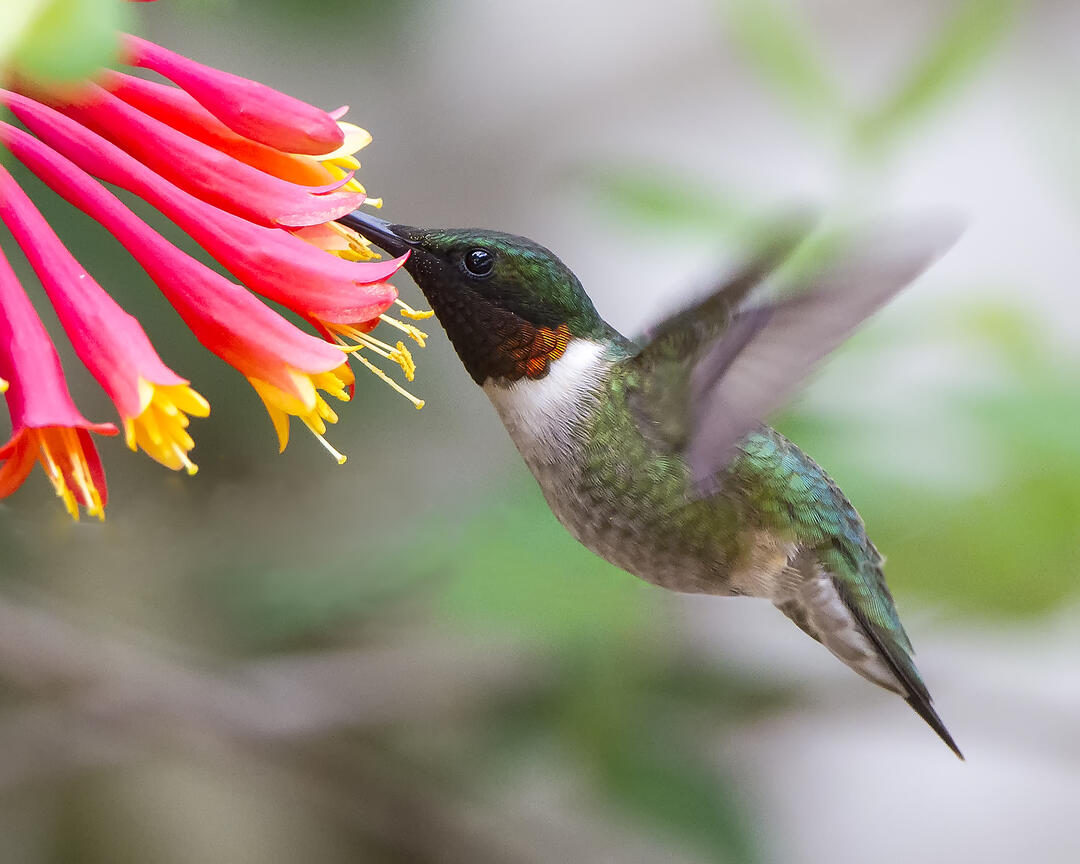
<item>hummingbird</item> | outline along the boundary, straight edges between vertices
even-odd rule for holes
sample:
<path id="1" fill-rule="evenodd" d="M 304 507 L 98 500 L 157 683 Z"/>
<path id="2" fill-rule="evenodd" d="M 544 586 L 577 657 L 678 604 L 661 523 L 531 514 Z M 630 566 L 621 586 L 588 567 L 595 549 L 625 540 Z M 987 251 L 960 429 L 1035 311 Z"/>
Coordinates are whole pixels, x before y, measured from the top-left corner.
<path id="1" fill-rule="evenodd" d="M 697 302 L 653 326 L 642 340 L 628 340 L 605 321 L 573 272 L 550 250 L 526 238 L 492 230 L 415 228 L 356 211 L 337 220 L 393 256 L 408 256 L 403 266 L 426 297 L 470 377 L 485 391 L 557 519 L 578 541 L 610 563 L 655 585 L 678 592 L 765 598 L 862 677 L 903 697 L 960 759 L 964 757 L 931 702 L 884 577 L 882 560 L 854 507 L 826 472 L 792 442 L 762 422 L 821 360 L 864 320 L 925 270 L 947 245 L 942 237 L 921 239 L 840 259 L 795 292 L 768 291 L 769 279 L 797 245 L 792 236 L 777 241 Z"/>

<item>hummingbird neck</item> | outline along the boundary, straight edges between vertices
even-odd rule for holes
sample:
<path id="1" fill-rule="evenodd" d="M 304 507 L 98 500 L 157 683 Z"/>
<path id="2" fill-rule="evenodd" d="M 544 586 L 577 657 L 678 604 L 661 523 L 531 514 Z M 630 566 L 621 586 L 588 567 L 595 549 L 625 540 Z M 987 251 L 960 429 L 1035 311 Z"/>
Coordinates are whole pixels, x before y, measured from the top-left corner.
<path id="1" fill-rule="evenodd" d="M 467 371 L 479 386 L 490 380 L 505 384 L 511 384 L 525 379 L 538 380 L 548 376 L 552 363 L 560 359 L 574 340 L 607 341 L 617 335 L 593 312 L 582 320 L 538 322 L 529 320 L 504 305 L 475 294 L 466 297 L 464 292 L 429 292 L 428 299 Z"/>

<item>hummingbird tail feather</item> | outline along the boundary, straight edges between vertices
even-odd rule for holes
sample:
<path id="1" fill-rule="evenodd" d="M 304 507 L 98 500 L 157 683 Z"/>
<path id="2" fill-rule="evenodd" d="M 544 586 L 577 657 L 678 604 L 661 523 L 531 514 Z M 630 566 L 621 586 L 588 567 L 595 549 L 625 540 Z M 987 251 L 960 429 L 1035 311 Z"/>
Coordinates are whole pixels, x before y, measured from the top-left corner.
<path id="1" fill-rule="evenodd" d="M 866 679 L 901 696 L 962 761 L 963 755 L 931 703 L 931 697 L 914 664 L 910 646 L 888 594 L 880 570 L 880 557 L 870 544 L 859 571 L 872 570 L 857 581 L 841 577 L 845 555 L 838 559 L 823 550 L 802 549 L 791 559 L 790 566 L 798 578 L 781 598 L 774 599 L 777 607 L 806 632 L 824 645 L 839 659 Z"/>
<path id="2" fill-rule="evenodd" d="M 905 701 L 931 728 L 953 752 L 961 761 L 965 761 L 965 757 L 952 737 L 942 720 L 933 707 L 929 699 L 917 694 L 906 696 Z"/>

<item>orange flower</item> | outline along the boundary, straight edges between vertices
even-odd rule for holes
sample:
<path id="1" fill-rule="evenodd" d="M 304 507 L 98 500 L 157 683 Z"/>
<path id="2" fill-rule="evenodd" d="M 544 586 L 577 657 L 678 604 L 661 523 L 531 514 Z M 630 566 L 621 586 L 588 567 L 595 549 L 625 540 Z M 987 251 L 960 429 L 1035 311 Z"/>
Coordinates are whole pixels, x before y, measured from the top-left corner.
<path id="1" fill-rule="evenodd" d="M 36 463 L 40 463 L 71 516 L 78 520 L 80 504 L 90 515 L 103 519 L 108 496 L 104 473 L 90 433 L 113 435 L 118 431 L 114 425 L 93 423 L 81 415 L 71 400 L 58 357 L 41 321 L 22 289 L 7 259 L 0 252 L 0 374 L 5 382 L 10 382 L 6 395 L 11 416 L 12 436 L 0 449 L 0 497 L 6 497 L 22 485 Z"/>

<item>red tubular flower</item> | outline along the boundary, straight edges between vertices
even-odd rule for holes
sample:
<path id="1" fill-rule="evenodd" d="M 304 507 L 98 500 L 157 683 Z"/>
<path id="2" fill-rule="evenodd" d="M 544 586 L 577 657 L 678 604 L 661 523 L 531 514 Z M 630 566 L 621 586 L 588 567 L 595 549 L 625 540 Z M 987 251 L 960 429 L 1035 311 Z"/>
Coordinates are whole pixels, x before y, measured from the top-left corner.
<path id="1" fill-rule="evenodd" d="M 73 257 L 8 172 L 0 166 L 0 219 L 7 225 L 39 277 L 79 357 L 114 402 L 121 417 L 129 447 L 134 450 L 140 447 L 158 462 L 175 470 L 183 467 L 192 475 L 197 470 L 188 455 L 195 443 L 187 432 L 188 414 L 204 417 L 209 414 L 209 403 L 161 361 L 139 323 L 110 298 Z"/>
<path id="2" fill-rule="evenodd" d="M 58 357 L 45 329 L 6 258 L 0 252 L 0 375 L 11 384 L 7 397 L 12 426 L 12 437 L 0 449 L 0 497 L 7 497 L 24 482 L 36 462 L 40 462 L 55 490 L 71 516 L 78 521 L 80 504 L 90 515 L 103 519 L 108 496 L 105 476 L 90 432 L 108 435 L 117 434 L 114 425 L 92 423 L 82 416 L 71 400 Z"/>
<path id="3" fill-rule="evenodd" d="M 181 89 L 114 71 L 107 71 L 99 82 L 105 89 L 131 106 L 182 133 L 238 160 L 276 177 L 303 186 L 324 186 L 334 181 L 335 175 L 316 157 L 284 152 L 249 139 L 235 133 Z"/>
<path id="4" fill-rule="evenodd" d="M 299 416 L 340 463 L 345 459 L 323 439 L 327 422 L 336 422 L 337 417 L 317 391 L 323 390 L 344 401 L 353 379 L 340 349 L 302 331 L 258 301 L 244 289 L 174 247 L 78 167 L 36 139 L 6 124 L 0 124 L 0 138 L 17 158 L 62 197 L 106 227 L 150 275 L 203 345 L 243 373 L 256 389 L 270 413 L 283 450 L 288 441 L 288 415 Z"/>
<path id="5" fill-rule="evenodd" d="M 128 63 L 157 72 L 182 88 L 233 131 L 245 137 L 282 151 L 316 156 L 334 151 L 344 143 L 344 135 L 331 115 L 313 106 L 254 81 L 203 65 L 141 38 L 127 35 L 123 41 Z"/>
<path id="6" fill-rule="evenodd" d="M 41 139 L 89 173 L 141 196 L 180 226 L 225 267 L 253 290 L 309 319 L 322 333 L 342 344 L 357 344 L 399 365 L 410 382 L 414 377 L 415 363 L 403 340 L 391 345 L 367 334 L 380 319 L 400 329 L 422 347 L 425 335 L 413 326 L 381 314 L 396 300 L 396 290 L 385 281 L 403 264 L 405 257 L 386 262 L 358 263 L 331 256 L 312 255 L 309 244 L 287 232 L 264 228 L 216 208 L 185 193 L 112 144 L 62 114 L 22 95 L 0 91 L 0 99 Z M 0 138 L 11 147 L 34 147 L 38 142 L 17 130 L 0 126 Z M 424 404 L 359 355 L 357 360 L 419 408 Z"/>
<path id="7" fill-rule="evenodd" d="M 266 173 L 185 134 L 141 112 L 99 87 L 87 84 L 80 92 L 76 101 L 59 104 L 52 98 L 48 102 L 73 119 L 109 140 L 163 178 L 208 203 L 250 221 L 269 227 L 301 227 L 329 222 L 359 207 L 365 195 L 339 190 L 352 176 L 336 180 L 329 178 L 325 184 L 317 187 L 299 186 Z"/>
<path id="8" fill-rule="evenodd" d="M 0 99 L 38 138 L 89 173 L 140 196 L 180 226 L 208 252 L 251 289 L 319 324 L 354 324 L 376 320 L 396 299 L 396 290 L 385 282 L 404 262 L 404 257 L 385 262 L 352 262 L 330 255 L 312 254 L 311 245 L 285 231 L 266 228 L 216 208 L 184 192 L 111 143 L 58 112 L 18 94 L 0 90 Z M 39 142 L 19 130 L 0 124 L 0 138 L 11 150 L 34 148 Z"/>
<path id="9" fill-rule="evenodd" d="M 121 35 L 122 61 L 158 72 L 178 87 L 111 71 L 61 88 L 22 68 L 5 77 L 15 92 L 0 89 L 0 107 L 9 106 L 30 132 L 0 121 L 0 142 L 53 190 L 103 225 L 140 263 L 204 346 L 245 374 L 267 407 L 282 449 L 288 444 L 290 415 L 298 416 L 341 463 L 345 458 L 325 441 L 326 424 L 338 420 L 323 394 L 347 401 L 355 381 L 346 357 L 350 355 L 420 407 L 424 403 L 401 388 L 367 358 L 369 352 L 397 362 L 411 381 L 415 366 L 403 340 L 391 346 L 371 333 L 383 321 L 423 346 L 425 335 L 410 322 L 385 314 L 395 302 L 405 320 L 427 317 L 403 304 L 388 281 L 405 260 L 380 261 L 366 239 L 335 221 L 361 204 L 380 206 L 352 176 L 361 166 L 353 155 L 372 140 L 367 131 L 340 121 L 346 109 L 327 112 L 258 83 L 205 66 L 138 37 Z M 137 320 L 124 311 L 78 263 L 9 173 L 0 166 L 0 216 L 34 268 L 76 352 L 116 405 L 129 445 L 173 469 L 197 470 L 190 458 L 189 416 L 207 416 L 210 407 L 188 382 L 163 363 Z M 71 403 L 54 349 L 5 260 L 0 275 L 0 393 L 7 392 L 16 434 L 0 452 L 0 496 L 11 493 L 39 460 L 74 517 L 81 507 L 100 517 L 106 504 L 104 478 L 89 432 L 117 432 L 114 426 L 88 423 Z M 172 220 L 241 282 L 240 286 L 180 251 L 142 222 L 90 175 L 138 195 Z M 255 298 L 248 288 L 302 316 L 323 338 L 303 332 Z"/>

